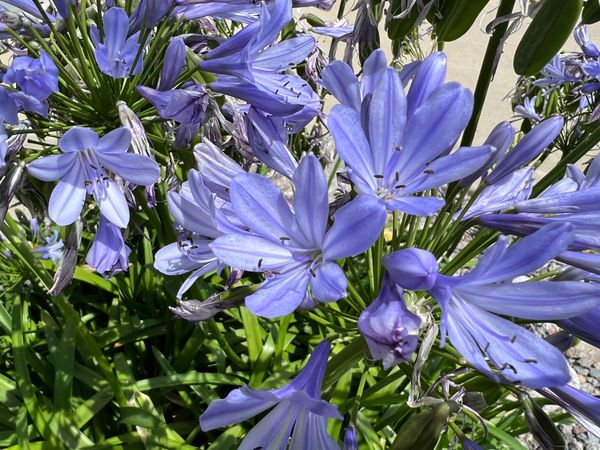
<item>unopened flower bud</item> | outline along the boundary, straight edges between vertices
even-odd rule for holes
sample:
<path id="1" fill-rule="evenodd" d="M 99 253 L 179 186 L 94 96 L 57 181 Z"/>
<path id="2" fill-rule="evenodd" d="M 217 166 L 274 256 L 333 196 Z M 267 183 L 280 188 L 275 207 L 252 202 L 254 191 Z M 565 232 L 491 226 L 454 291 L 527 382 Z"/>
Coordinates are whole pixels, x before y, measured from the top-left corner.
<path id="1" fill-rule="evenodd" d="M 405 249 L 393 253 L 383 258 L 382 261 L 384 266 L 394 281 L 403 288 L 413 290 L 426 290 L 430 289 L 435 285 L 438 275 L 438 265 L 434 255 L 427 251 L 419 249 Z"/>

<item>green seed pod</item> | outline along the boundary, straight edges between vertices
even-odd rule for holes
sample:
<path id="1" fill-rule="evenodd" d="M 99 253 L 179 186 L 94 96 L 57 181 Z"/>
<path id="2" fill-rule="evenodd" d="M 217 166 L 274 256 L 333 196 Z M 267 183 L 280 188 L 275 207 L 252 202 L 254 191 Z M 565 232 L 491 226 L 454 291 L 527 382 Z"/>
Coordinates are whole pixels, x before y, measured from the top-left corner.
<path id="1" fill-rule="evenodd" d="M 453 41 L 464 35 L 471 27 L 480 13 L 490 0 L 457 0 L 450 2 L 445 2 L 440 11 L 442 18 L 438 21 L 437 34 L 439 40 L 447 42 Z"/>
<path id="2" fill-rule="evenodd" d="M 450 413 L 450 405 L 444 401 L 438 404 L 430 407 L 426 410 L 411 416 L 399 431 L 395 440 L 389 450 L 433 450 L 437 443 L 443 430 L 447 423 Z"/>
<path id="3" fill-rule="evenodd" d="M 579 18 L 583 5 L 583 0 L 545 0 L 521 40 L 516 51 L 513 66 L 517 74 L 530 76 L 538 73 L 560 50 L 569 37 Z"/>

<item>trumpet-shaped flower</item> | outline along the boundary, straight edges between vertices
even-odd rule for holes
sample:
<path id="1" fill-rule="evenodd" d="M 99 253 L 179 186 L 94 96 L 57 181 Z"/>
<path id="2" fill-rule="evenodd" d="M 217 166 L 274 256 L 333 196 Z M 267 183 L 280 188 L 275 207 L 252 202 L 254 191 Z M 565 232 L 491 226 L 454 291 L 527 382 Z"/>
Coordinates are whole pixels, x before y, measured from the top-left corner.
<path id="1" fill-rule="evenodd" d="M 414 194 L 440 187 L 474 172 L 488 160 L 492 151 L 491 147 L 476 148 L 464 147 L 453 153 L 448 153 L 465 127 L 471 114 L 473 101 L 471 93 L 456 83 L 448 83 L 437 87 L 438 82 L 427 84 L 425 79 L 415 88 L 419 95 L 412 96 L 409 105 L 415 111 L 408 115 L 407 101 L 399 75 L 394 69 L 388 68 L 385 60 L 380 52 L 374 52 L 365 63 L 365 71 L 360 84 L 351 75 L 350 69 L 343 69 L 339 62 L 335 68 L 335 74 L 326 77 L 329 81 L 325 84 L 336 91 L 336 96 L 342 99 L 342 104 L 334 107 L 328 117 L 327 124 L 335 142 L 339 154 L 348 167 L 349 177 L 360 193 L 382 199 L 382 208 L 417 215 L 433 215 L 445 202 L 432 196 L 419 197 Z"/>
<path id="2" fill-rule="evenodd" d="M 141 73 L 143 69 L 143 54 L 138 55 L 140 47 L 139 41 L 139 32 L 128 37 L 129 27 L 129 19 L 126 12 L 122 8 L 112 7 L 104 14 L 103 21 L 104 37 L 101 43 L 99 30 L 93 25 L 91 29 L 91 37 L 95 47 L 95 56 L 98 66 L 102 72 L 114 78 L 126 78 L 132 75 L 137 75 Z"/>
<path id="3" fill-rule="evenodd" d="M 212 271 L 220 271 L 223 267 L 209 246 L 213 240 L 222 234 L 218 227 L 218 212 L 213 195 L 205 185 L 201 175 L 197 170 L 191 170 L 189 174 L 189 180 L 183 184 L 179 192 L 170 191 L 168 195 L 168 205 L 177 225 L 181 227 L 187 232 L 187 236 L 178 242 L 167 245 L 156 253 L 154 265 L 159 272 L 169 275 L 179 275 L 192 272 L 188 278 L 179 289 L 177 295 L 180 299 L 198 278 Z"/>
<path id="4" fill-rule="evenodd" d="M 310 153 L 302 159 L 293 177 L 295 192 L 292 211 L 284 196 L 267 178 L 254 174 L 242 174 L 235 177 L 230 186 L 231 203 L 236 216 L 251 232 L 227 234 L 216 239 L 211 247 L 221 261 L 244 270 L 267 273 L 267 279 L 256 293 L 246 298 L 246 307 L 256 315 L 267 317 L 277 317 L 289 314 L 304 302 L 308 304 L 312 303 L 307 290 L 309 286 L 314 299 L 324 302 L 336 301 L 346 294 L 347 281 L 343 271 L 334 261 L 362 253 L 372 245 L 382 231 L 386 218 L 385 210 L 380 207 L 379 200 L 373 197 L 360 195 L 334 213 L 334 224 L 327 230 L 328 214 L 328 193 L 326 177 L 316 157 Z"/>
<path id="5" fill-rule="evenodd" d="M 326 431 L 328 418 L 342 419 L 336 407 L 321 399 L 320 392 L 330 350 L 329 342 L 323 341 L 315 349 L 306 365 L 290 383 L 282 388 L 266 390 L 254 390 L 245 385 L 230 392 L 226 398 L 213 401 L 200 417 L 200 427 L 204 431 L 242 422 L 259 414 L 268 409 L 273 408 L 245 437 L 238 448 L 240 450 L 254 450 L 258 448 L 301 450 L 311 449 L 328 450 L 339 450 L 339 447 Z"/>
<path id="6" fill-rule="evenodd" d="M 34 97 L 41 102 L 45 101 L 52 93 L 58 92 L 58 69 L 49 55 L 43 51 L 39 51 L 40 58 L 22 57 L 15 58 L 4 76 L 3 81 L 8 84 L 15 83 L 26 95 Z"/>
<path id="7" fill-rule="evenodd" d="M 160 176 L 160 167 L 148 157 L 127 152 L 131 142 L 131 133 L 124 128 L 114 130 L 101 138 L 93 131 L 87 128 L 73 127 L 62 136 L 58 144 L 62 154 L 38 158 L 27 166 L 29 174 L 44 181 L 60 180 L 52 193 L 49 203 L 49 215 L 58 225 L 67 225 L 73 223 L 80 216 L 87 193 L 91 194 L 96 201 L 103 216 L 118 227 L 126 227 L 129 220 L 129 209 L 124 195 L 118 185 L 107 174 L 107 170 L 125 180 L 134 184 L 146 186 L 154 184 Z"/>
<path id="8" fill-rule="evenodd" d="M 570 378 L 566 361 L 558 349 L 513 322 L 499 316 L 510 316 L 533 320 L 557 320 L 578 316 L 600 305 L 600 286 L 590 283 L 566 281 L 535 281 L 520 283 L 510 282 L 513 278 L 533 271 L 566 249 L 573 238 L 568 224 L 552 224 L 510 246 L 503 236 L 484 253 L 473 271 L 462 276 L 451 277 L 440 274 L 434 256 L 422 250 L 411 249 L 401 250 L 385 257 L 383 263 L 394 281 L 401 286 L 412 285 L 419 289 L 426 289 L 439 304 L 442 311 L 442 346 L 448 334 L 452 343 L 470 364 L 496 381 L 520 384 L 534 388 L 561 386 L 567 383 Z"/>

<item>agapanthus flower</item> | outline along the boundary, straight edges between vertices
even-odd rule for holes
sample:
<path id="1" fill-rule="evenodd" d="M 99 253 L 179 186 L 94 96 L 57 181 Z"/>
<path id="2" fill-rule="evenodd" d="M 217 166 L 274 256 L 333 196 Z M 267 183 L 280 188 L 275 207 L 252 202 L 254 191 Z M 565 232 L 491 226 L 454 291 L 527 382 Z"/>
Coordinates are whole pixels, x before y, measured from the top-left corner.
<path id="1" fill-rule="evenodd" d="M 138 86 L 137 91 L 147 100 L 154 105 L 159 115 L 164 119 L 173 120 L 181 124 L 188 125 L 197 125 L 201 123 L 205 116 L 208 103 L 207 93 L 203 86 L 192 82 L 183 85 L 181 89 L 174 89 L 162 91 L 143 86 Z"/>
<path id="2" fill-rule="evenodd" d="M 568 73 L 565 63 L 558 53 L 541 71 L 542 77 L 534 81 L 534 85 L 540 87 L 548 88 L 549 91 L 553 91 L 563 84 L 570 82 L 578 81 L 578 78 Z"/>
<path id="3" fill-rule="evenodd" d="M 115 225 L 101 215 L 97 230 L 86 258 L 87 264 L 93 268 L 100 274 L 106 277 L 111 277 L 128 269 L 131 249 L 125 244 L 121 230 Z"/>
<path id="4" fill-rule="evenodd" d="M 327 230 L 328 214 L 328 192 L 325 174 L 316 157 L 309 153 L 301 161 L 293 177 L 295 192 L 293 203 L 293 212 L 284 196 L 268 179 L 256 174 L 242 174 L 235 177 L 229 186 L 232 208 L 236 216 L 251 232 L 227 234 L 216 239 L 211 247 L 219 259 L 226 264 L 248 271 L 267 273 L 267 278 L 258 291 L 246 298 L 246 307 L 255 314 L 264 317 L 277 317 L 289 314 L 303 303 L 308 305 L 313 303 L 313 298 L 322 302 L 336 301 L 346 295 L 347 282 L 344 271 L 333 261 L 362 253 L 374 243 L 382 230 L 386 219 L 385 209 L 380 208 L 379 200 L 373 197 L 360 195 L 335 212 L 333 225 Z M 310 285 L 312 298 L 307 290 Z"/>
<path id="5" fill-rule="evenodd" d="M 200 417 L 200 426 L 203 432 L 244 421 L 257 415 L 268 409 L 273 408 L 257 425 L 248 432 L 239 446 L 238 450 L 253 450 L 260 448 L 299 450 L 313 449 L 326 450 L 339 450 L 339 447 L 326 431 L 328 418 L 342 419 L 336 407 L 321 399 L 320 393 L 331 345 L 326 341 L 322 341 L 315 349 L 305 366 L 289 384 L 281 388 L 266 390 L 254 390 L 245 385 L 230 392 L 226 398 L 213 401 Z"/>
<path id="6" fill-rule="evenodd" d="M 358 322 L 358 329 L 365 338 L 372 356 L 376 360 L 381 360 L 385 370 L 399 363 L 410 360 L 416 348 L 418 341 L 417 333 L 421 322 L 420 318 L 409 311 L 404 302 L 402 289 L 392 281 L 386 272 L 383 279 L 379 296 L 360 314 Z"/>
<path id="7" fill-rule="evenodd" d="M 131 142 L 131 133 L 125 128 L 116 129 L 101 138 L 90 128 L 73 127 L 60 138 L 58 146 L 64 153 L 39 158 L 27 165 L 27 169 L 32 176 L 45 181 L 60 180 L 54 189 L 50 198 L 48 209 L 50 217 L 59 225 L 69 225 L 79 218 L 84 205 L 86 193 L 90 193 L 98 204 L 101 213 L 114 224 L 123 228 L 129 223 L 129 209 L 124 195 L 117 183 L 108 176 L 106 170 L 133 184 L 147 186 L 155 183 L 160 175 L 160 169 L 156 162 L 147 157 L 127 152 Z"/>
<path id="8" fill-rule="evenodd" d="M 209 84 L 210 88 L 218 92 L 239 98 L 270 114 L 285 116 L 297 113 L 307 107 L 315 117 L 320 107 L 320 102 L 318 97 L 306 81 L 295 75 L 283 73 L 291 67 L 304 61 L 315 45 L 314 39 L 306 34 L 273 44 L 279 33 L 291 20 L 291 0 L 276 0 L 267 4 L 262 2 L 260 20 L 249 25 L 205 55 L 205 60 L 200 63 L 202 70 L 218 74 L 218 81 Z"/>
<path id="9" fill-rule="evenodd" d="M 568 250 L 560 254 L 557 259 L 568 264 L 573 265 L 589 272 L 600 273 L 600 236 L 600 228 L 598 217 L 600 210 L 600 158 L 595 158 L 585 175 L 577 167 L 570 165 L 567 169 L 567 176 L 550 187 L 537 197 L 529 199 L 524 198 L 505 207 L 515 212 L 494 214 L 490 213 L 480 214 L 477 219 L 486 226 L 499 230 L 505 233 L 523 236 L 529 235 L 549 223 L 569 223 L 573 229 L 573 238 Z M 518 191 L 519 186 L 515 184 L 513 188 Z M 585 252 L 592 249 L 593 253 Z M 511 186 L 507 186 L 506 193 Z"/>
<path id="10" fill-rule="evenodd" d="M 574 38 L 576 42 L 580 47 L 586 58 L 596 58 L 596 59 L 600 57 L 600 51 L 594 43 L 590 41 L 587 26 L 583 25 L 578 27 L 574 31 Z"/>
<path id="11" fill-rule="evenodd" d="M 426 290 L 438 303 L 442 309 L 441 328 L 442 346 L 447 334 L 454 347 L 477 369 L 496 381 L 518 384 L 534 388 L 561 386 L 567 383 L 570 378 L 567 364 L 561 352 L 552 345 L 511 321 L 501 318 L 498 314 L 532 320 L 558 320 L 578 316 L 600 305 L 600 286 L 591 283 L 564 281 L 534 281 L 517 283 L 511 282 L 515 277 L 532 272 L 565 250 L 572 239 L 571 228 L 568 224 L 552 224 L 510 246 L 506 238 L 502 237 L 482 255 L 475 268 L 465 275 L 452 277 L 440 274 L 435 257 L 427 251 L 415 249 L 401 250 L 383 258 L 383 263 L 394 281 L 401 286 L 409 286 L 417 290 Z"/>
<path id="12" fill-rule="evenodd" d="M 181 298 L 197 279 L 206 274 L 213 271 L 220 271 L 224 266 L 219 261 L 210 247 L 213 240 L 223 234 L 218 228 L 218 220 L 225 221 L 224 217 L 218 217 L 218 210 L 213 195 L 205 185 L 201 175 L 198 171 L 192 169 L 189 173 L 189 180 L 183 184 L 179 192 L 170 191 L 168 195 L 168 205 L 177 225 L 183 228 L 187 234 L 179 241 L 165 246 L 156 253 L 154 267 L 162 273 L 169 275 L 179 275 L 192 272 L 177 292 L 177 297 Z"/>
<path id="13" fill-rule="evenodd" d="M 199 172 L 201 173 L 205 184 L 210 190 L 222 200 L 226 202 L 230 202 L 230 189 L 231 181 L 238 175 L 245 173 L 242 167 L 227 155 L 213 143 L 206 139 L 194 147 L 194 154 L 198 167 Z"/>
<path id="14" fill-rule="evenodd" d="M 37 255 L 40 259 L 51 260 L 55 263 L 62 258 L 63 249 L 64 245 L 63 241 L 59 238 L 58 231 L 55 230 L 50 236 L 44 238 L 46 242 L 44 245 L 33 249 L 32 252 Z"/>
<path id="15" fill-rule="evenodd" d="M 542 120 L 540 116 L 535 109 L 535 98 L 525 98 L 522 105 L 517 105 L 514 111 L 516 116 L 520 118 L 535 121 L 540 121 Z"/>
<path id="16" fill-rule="evenodd" d="M 556 387 L 537 390 L 539 393 L 548 398 L 563 408 L 577 420 L 585 429 L 596 437 L 600 438 L 600 399 L 568 385 Z"/>
<path id="17" fill-rule="evenodd" d="M 143 53 L 138 55 L 140 49 L 139 36 L 139 32 L 129 36 L 129 18 L 126 12 L 121 8 L 113 7 L 104 13 L 103 20 L 104 37 L 101 41 L 99 29 L 93 24 L 90 30 L 90 34 L 95 47 L 95 56 L 98 66 L 102 72 L 114 78 L 126 78 L 132 75 L 137 75 L 141 73 L 143 69 Z"/>
<path id="18" fill-rule="evenodd" d="M 58 92 L 58 69 L 49 55 L 43 51 L 39 51 L 39 58 L 33 58 L 24 56 L 15 58 L 3 78 L 3 82 L 9 84 L 15 83 L 20 88 L 23 93 L 34 97 L 41 102 L 45 101 L 52 93 Z"/>
<path id="19" fill-rule="evenodd" d="M 365 63 L 361 83 L 352 82 L 351 69 L 343 69 L 338 62 L 335 67 L 335 74 L 324 76 L 324 82 L 343 103 L 333 108 L 327 120 L 328 127 L 334 139 L 338 153 L 349 168 L 348 175 L 360 193 L 381 199 L 382 208 L 417 215 L 431 215 L 441 208 L 445 202 L 432 196 L 414 196 L 418 193 L 439 187 L 472 173 L 487 161 L 491 152 L 491 147 L 478 148 L 462 147 L 452 154 L 448 153 L 466 126 L 472 110 L 473 100 L 470 92 L 456 83 L 444 84 L 411 103 L 416 107 L 412 115 L 407 115 L 407 101 L 399 75 L 393 68 L 389 68 L 381 51 L 375 51 Z M 333 77 L 337 78 L 337 83 L 327 82 Z"/>
<path id="20" fill-rule="evenodd" d="M 177 7 L 175 9 L 174 14 L 179 17 L 183 17 L 189 20 L 196 20 L 207 16 L 214 17 L 218 19 L 230 19 L 242 23 L 250 23 L 256 21 L 259 17 L 261 11 L 259 2 L 255 2 L 250 0 L 176 0 Z"/>
<path id="21" fill-rule="evenodd" d="M 254 154 L 260 161 L 288 178 L 292 178 L 297 166 L 297 162 L 287 147 L 287 135 L 284 130 L 282 120 L 278 118 L 267 115 L 253 107 L 250 107 L 247 114 L 247 129 L 248 141 L 252 149 Z"/>

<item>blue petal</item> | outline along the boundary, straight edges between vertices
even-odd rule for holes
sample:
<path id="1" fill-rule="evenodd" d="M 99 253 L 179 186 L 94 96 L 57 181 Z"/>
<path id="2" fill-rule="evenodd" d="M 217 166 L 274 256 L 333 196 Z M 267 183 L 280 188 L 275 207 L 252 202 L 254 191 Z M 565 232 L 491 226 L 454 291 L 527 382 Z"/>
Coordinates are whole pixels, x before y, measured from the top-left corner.
<path id="1" fill-rule="evenodd" d="M 99 143 L 99 136 L 92 130 L 87 128 L 77 127 L 72 127 L 59 139 L 58 146 L 64 152 L 80 152 L 89 149 L 95 149 Z"/>
<path id="2" fill-rule="evenodd" d="M 438 158 L 429 164 L 423 171 L 407 182 L 407 187 L 403 192 L 406 194 L 423 191 L 434 188 L 438 188 L 448 183 L 459 179 L 473 172 L 481 167 L 489 158 L 493 149 L 489 146 L 482 147 L 462 147 L 450 155 Z"/>
<path id="3" fill-rule="evenodd" d="M 211 245 L 213 251 L 220 261 L 230 266 L 249 271 L 260 272 L 280 269 L 287 264 L 293 261 L 293 254 L 284 246 L 265 239 L 259 236 L 247 234 L 229 234 L 217 238 Z"/>
<path id="4" fill-rule="evenodd" d="M 424 216 L 430 216 L 436 213 L 441 208 L 444 206 L 444 201 L 433 197 L 400 196 L 386 202 L 387 208 L 393 211 L 398 211 L 413 215 Z"/>
<path id="5" fill-rule="evenodd" d="M 208 431 L 217 428 L 241 422 L 253 417 L 268 409 L 278 403 L 280 399 L 270 391 L 266 390 L 253 390 L 244 385 L 241 388 L 231 391 L 225 399 L 219 399 L 212 402 L 206 410 L 200 417 L 200 426 L 203 431 Z"/>
<path id="6" fill-rule="evenodd" d="M 323 242 L 322 253 L 324 260 L 333 260 L 357 255 L 364 252 L 373 245 L 383 230 L 387 215 L 384 203 L 375 197 L 364 195 L 360 195 L 342 207 L 334 215 L 334 223 L 327 233 Z"/>
<path id="7" fill-rule="evenodd" d="M 465 277 L 465 282 L 480 284 L 484 284 L 509 280 L 534 271 L 559 254 L 565 251 L 573 239 L 572 228 L 569 224 L 552 223 L 545 226 L 538 231 L 522 239 L 508 248 L 506 239 L 500 239 L 489 249 L 483 254 L 476 268 Z"/>
<path id="8" fill-rule="evenodd" d="M 130 153 L 114 154 L 102 153 L 98 152 L 97 156 L 102 165 L 109 170 L 123 179 L 137 185 L 150 186 L 158 181 L 160 174 L 160 168 L 158 164 L 147 156 Z"/>
<path id="9" fill-rule="evenodd" d="M 284 142 L 281 135 L 274 122 L 275 119 L 268 117 L 252 106 L 248 112 L 248 118 L 250 122 L 247 130 L 248 140 L 256 157 L 265 164 L 287 177 L 291 178 L 298 164 Z"/>
<path id="10" fill-rule="evenodd" d="M 309 246 L 315 247 L 319 247 L 323 240 L 328 218 L 328 189 L 327 180 L 324 172 L 317 158 L 312 154 L 307 154 L 301 161 L 293 177 L 293 181 L 295 189 L 294 199 L 293 203 L 297 222 L 301 232 Z"/>
<path id="11" fill-rule="evenodd" d="M 376 185 L 374 167 L 370 145 L 362 129 L 360 115 L 353 109 L 343 105 L 337 105 L 332 110 L 327 119 L 327 125 L 332 136 L 333 136 L 338 154 L 352 170 L 353 176 L 361 180 L 361 190 L 367 188 L 375 193 Z"/>
<path id="12" fill-rule="evenodd" d="M 257 292 L 246 298 L 245 303 L 247 308 L 254 314 L 263 317 L 272 318 L 281 317 L 290 314 L 301 304 L 306 292 L 309 280 L 308 266 L 301 265 L 268 279 L 261 286 Z"/>
<path id="13" fill-rule="evenodd" d="M 362 96 L 364 97 L 373 93 L 380 78 L 388 68 L 388 66 L 385 54 L 381 49 L 374 50 L 365 61 L 363 65 L 363 73 L 361 79 Z"/>
<path id="14" fill-rule="evenodd" d="M 231 201 L 234 210 L 239 219 L 252 230 L 274 241 L 293 238 L 290 234 L 293 229 L 294 219 L 288 203 L 280 191 L 267 178 L 254 174 L 240 174 L 231 182 L 230 193 Z"/>
<path id="15" fill-rule="evenodd" d="M 99 152 L 109 154 L 121 154 L 127 152 L 131 144 L 132 138 L 131 132 L 127 128 L 121 127 L 110 132 L 101 138 L 95 148 Z"/>
<path id="16" fill-rule="evenodd" d="M 86 189 L 84 185 L 84 174 L 80 164 L 75 163 L 56 186 L 52 193 L 49 201 L 48 210 L 50 218 L 55 221 L 58 225 L 65 226 L 75 222 L 80 216 L 84 205 L 86 194 Z"/>
<path id="17" fill-rule="evenodd" d="M 310 279 L 310 286 L 313 294 L 316 299 L 322 302 L 332 302 L 346 296 L 347 280 L 343 271 L 338 264 L 331 262 L 320 264 L 314 271 L 314 275 Z"/>
<path id="18" fill-rule="evenodd" d="M 544 321 L 564 319 L 580 315 L 593 309 L 600 304 L 600 286 L 595 284 L 565 281 L 554 282 L 550 281 L 533 281 L 513 284 L 505 283 L 494 285 L 465 285 L 454 289 L 462 299 L 494 313 L 527 319 Z"/>
<path id="19" fill-rule="evenodd" d="M 128 204 L 123 193 L 115 182 L 109 178 L 102 180 L 97 180 L 92 182 L 92 194 L 98 205 L 100 210 L 104 216 L 114 224 L 121 228 L 126 228 L 130 217 Z"/>
<path id="20" fill-rule="evenodd" d="M 162 91 L 171 89 L 175 84 L 179 76 L 185 67 L 186 63 L 186 48 L 184 40 L 178 36 L 173 38 L 172 38 L 166 51 L 162 70 L 158 90 Z"/>
<path id="21" fill-rule="evenodd" d="M 258 54 L 252 61 L 253 66 L 262 69 L 277 72 L 288 70 L 291 65 L 296 65 L 302 63 L 315 46 L 315 41 L 313 37 L 306 35 L 299 35 L 298 37 L 284 40 L 279 42 Z"/>
<path id="22" fill-rule="evenodd" d="M 536 157 L 557 137 L 563 127 L 564 121 L 561 116 L 556 116 L 542 122 L 535 127 L 501 160 L 493 171 L 486 179 L 487 184 L 492 184 L 499 181 Z"/>
<path id="23" fill-rule="evenodd" d="M 76 153 L 53 155 L 36 159 L 27 165 L 28 172 L 34 177 L 44 181 L 54 181 L 62 178 L 65 174 L 71 170 L 76 161 L 77 157 Z"/>
<path id="24" fill-rule="evenodd" d="M 349 66 L 344 62 L 336 60 L 332 62 L 323 70 L 322 77 L 322 83 L 325 87 L 341 104 L 351 108 L 358 112 L 361 110 L 361 101 L 360 86 L 356 77 Z"/>
<path id="25" fill-rule="evenodd" d="M 410 117 L 406 126 L 407 133 L 401 150 L 394 154 L 395 162 L 388 169 L 390 173 L 386 174 L 386 178 L 392 178 L 394 173 L 398 172 L 401 181 L 410 179 L 425 168 L 426 164 L 451 148 L 458 138 L 468 122 L 473 108 L 473 97 L 470 91 L 456 83 L 448 83 L 438 89 L 428 97 L 426 101 L 415 111 L 414 115 Z"/>
<path id="26" fill-rule="evenodd" d="M 412 116 L 417 108 L 438 88 L 444 83 L 447 69 L 447 62 L 445 54 L 441 52 L 433 52 L 420 64 L 407 95 L 407 113 L 408 117 Z"/>
<path id="27" fill-rule="evenodd" d="M 462 301 L 454 299 L 450 303 L 448 315 L 448 333 L 453 345 L 471 364 L 490 377 L 498 381 L 523 385 L 532 388 L 538 388 L 564 385 L 570 378 L 568 366 L 564 357 L 558 349 L 532 333 L 515 324 Z M 491 371 L 483 354 L 489 357 L 490 363 L 496 367 L 498 374 Z"/>
<path id="28" fill-rule="evenodd" d="M 180 245 L 180 243 L 176 242 L 167 245 L 159 250 L 155 255 L 154 267 L 160 272 L 169 275 L 181 275 L 197 269 L 202 263 L 194 260 L 185 253 Z"/>
<path id="29" fill-rule="evenodd" d="M 331 450 L 340 450 L 337 444 L 327 433 L 327 418 L 318 415 L 305 410 L 301 410 L 296 419 L 290 444 L 288 450 L 304 450 L 308 449 Z"/>
<path id="30" fill-rule="evenodd" d="M 593 310 L 588 312 L 583 315 L 560 321 L 559 325 L 570 333 L 596 347 L 600 349 L 600 327 L 597 326 L 600 322 L 600 307 L 598 307 Z"/>
<path id="31" fill-rule="evenodd" d="M 281 449 L 285 449 L 297 416 L 300 410 L 298 406 L 288 400 L 284 400 L 251 429 L 239 446 L 237 450 L 252 450 L 264 448 Z"/>
<path id="32" fill-rule="evenodd" d="M 380 76 L 369 103 L 368 122 L 368 138 L 372 152 L 373 166 L 375 173 L 383 176 L 385 169 L 392 154 L 400 145 L 406 123 L 406 100 L 400 79 L 395 69 L 389 68 Z"/>
<path id="33" fill-rule="evenodd" d="M 466 220 L 486 213 L 490 213 L 507 209 L 511 207 L 518 202 L 526 200 L 531 194 L 533 187 L 533 177 L 534 169 L 530 167 L 525 167 L 504 178 L 499 182 L 484 188 L 463 216 L 461 220 Z"/>
<path id="34" fill-rule="evenodd" d="M 539 392 L 561 406 L 566 410 L 589 432 L 600 439 L 600 399 L 568 385 L 540 390 Z"/>

